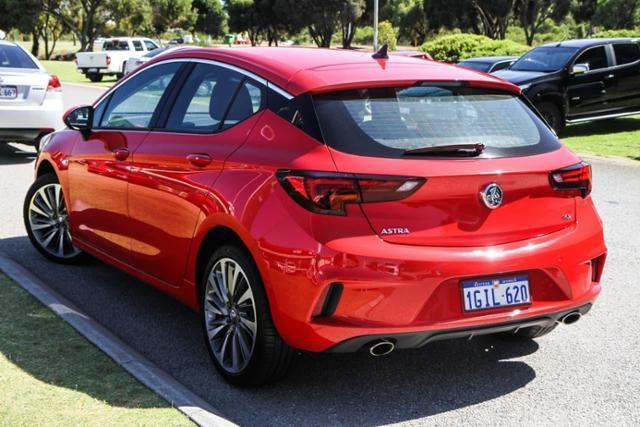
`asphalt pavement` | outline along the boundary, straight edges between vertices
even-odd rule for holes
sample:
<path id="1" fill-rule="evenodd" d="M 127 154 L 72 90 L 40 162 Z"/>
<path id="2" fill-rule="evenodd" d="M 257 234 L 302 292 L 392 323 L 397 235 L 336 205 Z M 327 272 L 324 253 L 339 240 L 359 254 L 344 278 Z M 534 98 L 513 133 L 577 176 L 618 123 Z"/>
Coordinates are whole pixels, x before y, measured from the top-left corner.
<path id="1" fill-rule="evenodd" d="M 82 266 L 60 266 L 46 261 L 29 244 L 22 222 L 22 200 L 33 178 L 34 155 L 27 146 L 0 146 L 0 251 L 5 252 L 120 338 L 210 403 L 233 421 L 243 425 L 373 425 L 397 423 L 416 425 L 640 425 L 640 419 L 640 254 L 640 162 L 592 159 L 595 186 L 593 196 L 604 221 L 609 254 L 603 280 L 603 292 L 593 310 L 576 325 L 559 327 L 551 334 L 531 343 L 505 343 L 490 337 L 434 343 L 420 350 L 397 352 L 382 358 L 373 358 L 365 354 L 329 355 L 300 354 L 290 375 L 280 383 L 253 390 L 236 389 L 224 383 L 210 364 L 202 339 L 197 316 L 179 303 L 120 271 L 96 261 Z M 97 90 L 68 85 L 64 92 L 73 104 L 88 103 Z"/>

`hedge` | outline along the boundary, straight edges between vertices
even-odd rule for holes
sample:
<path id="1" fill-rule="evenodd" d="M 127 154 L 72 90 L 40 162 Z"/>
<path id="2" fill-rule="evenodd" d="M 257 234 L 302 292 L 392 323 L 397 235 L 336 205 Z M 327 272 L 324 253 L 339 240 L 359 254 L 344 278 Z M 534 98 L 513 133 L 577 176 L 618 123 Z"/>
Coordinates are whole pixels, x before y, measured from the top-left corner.
<path id="1" fill-rule="evenodd" d="M 470 34 L 455 34 L 436 38 L 423 44 L 420 49 L 432 55 L 434 59 L 447 62 L 456 62 L 473 57 L 492 56 L 520 55 L 530 50 L 529 46 L 508 40 L 494 40 L 485 36 Z"/>
<path id="2" fill-rule="evenodd" d="M 600 31 L 596 33 L 591 36 L 593 38 L 640 38 L 640 30 L 636 29 L 622 29 L 620 30 L 608 30 Z"/>

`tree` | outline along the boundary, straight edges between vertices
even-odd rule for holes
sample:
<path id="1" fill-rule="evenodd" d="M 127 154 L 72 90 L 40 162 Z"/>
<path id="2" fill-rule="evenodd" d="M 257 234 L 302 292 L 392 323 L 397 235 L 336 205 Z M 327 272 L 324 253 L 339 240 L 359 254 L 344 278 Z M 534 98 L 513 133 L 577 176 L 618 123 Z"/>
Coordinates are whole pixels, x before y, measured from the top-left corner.
<path id="1" fill-rule="evenodd" d="M 421 45 L 425 41 L 428 31 L 428 25 L 422 2 L 416 1 L 407 11 L 403 16 L 399 24 L 400 31 L 399 36 L 404 39 L 408 40 L 413 46 Z"/>
<path id="2" fill-rule="evenodd" d="M 151 34 L 154 32 L 153 21 L 153 12 L 149 0 L 109 0 L 107 8 L 110 14 L 111 20 L 117 23 L 116 30 L 122 34 L 133 36 L 136 35 Z"/>
<path id="3" fill-rule="evenodd" d="M 493 38 L 504 39 L 509 20 L 514 8 L 514 0 L 424 0 L 424 9 L 432 27 L 459 28 L 463 30 L 470 30 L 478 34 Z"/>
<path id="4" fill-rule="evenodd" d="M 571 13 L 574 19 L 577 24 L 588 24 L 588 30 L 586 31 L 586 35 L 591 35 L 593 32 L 591 22 L 597 10 L 598 0 L 575 0 L 571 7 Z M 581 26 L 579 29 L 579 37 L 584 37 L 585 33 Z"/>
<path id="5" fill-rule="evenodd" d="M 198 31 L 214 37 L 224 35 L 226 19 L 226 15 L 222 4 L 220 0 L 193 0 L 193 8 L 197 15 L 194 27 L 196 31 Z"/>
<path id="6" fill-rule="evenodd" d="M 355 35 L 355 33 L 357 22 L 364 13 L 365 5 L 365 0 L 344 0 L 338 12 L 342 36 L 342 47 L 346 49 L 351 48 L 351 44 Z"/>
<path id="7" fill-rule="evenodd" d="M 516 14 L 519 21 L 524 30 L 526 41 L 529 46 L 533 45 L 534 38 L 541 26 L 550 18 L 557 23 L 567 16 L 571 7 L 571 0 L 516 0 Z"/>
<path id="8" fill-rule="evenodd" d="M 192 6 L 192 0 L 151 0 L 151 5 L 153 12 L 153 27 L 157 36 L 172 28 L 183 27 L 191 27 L 195 23 L 197 13 Z"/>
<path id="9" fill-rule="evenodd" d="M 318 47 L 330 47 L 332 38 L 340 22 L 340 12 L 345 4 L 348 0 L 276 0 L 276 7 L 281 10 L 288 12 L 292 28 L 307 28 L 310 35 Z"/>
<path id="10" fill-rule="evenodd" d="M 638 24 L 638 9 L 640 5 L 640 0 L 599 0 L 596 11 L 593 18 L 593 23 L 604 27 L 608 29 L 632 29 Z"/>
<path id="11" fill-rule="evenodd" d="M 229 30 L 240 33 L 246 32 L 253 47 L 260 44 L 263 31 L 263 23 L 259 15 L 258 10 L 253 0 L 228 0 L 226 3 L 227 12 L 229 16 Z"/>
<path id="12" fill-rule="evenodd" d="M 64 0 L 50 5 L 46 5 L 43 12 L 52 14 L 59 20 L 77 37 L 80 42 L 80 51 L 92 51 L 94 42 L 98 35 L 104 28 L 104 26 L 109 19 L 109 15 L 106 8 L 108 0 Z"/>
<path id="13" fill-rule="evenodd" d="M 23 33 L 29 34 L 33 36 L 32 53 L 34 56 L 38 56 L 39 50 L 39 36 L 38 31 L 40 14 L 42 9 L 40 0 L 0 0 L 0 27 L 8 30 L 15 29 Z"/>

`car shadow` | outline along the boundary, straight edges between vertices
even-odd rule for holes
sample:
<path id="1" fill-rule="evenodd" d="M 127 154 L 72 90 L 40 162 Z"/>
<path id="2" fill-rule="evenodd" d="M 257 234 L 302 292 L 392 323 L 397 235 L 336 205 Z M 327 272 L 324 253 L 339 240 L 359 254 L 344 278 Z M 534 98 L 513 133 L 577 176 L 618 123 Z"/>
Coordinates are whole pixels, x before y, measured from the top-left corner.
<path id="1" fill-rule="evenodd" d="M 603 120 L 574 124 L 567 126 L 562 134 L 562 138 L 601 135 L 610 135 L 618 133 L 638 131 L 640 128 L 640 123 L 639 116 L 634 116 L 607 120 Z"/>
<path id="2" fill-rule="evenodd" d="M 24 164 L 33 162 L 36 158 L 37 154 L 33 148 L 31 147 L 21 145 L 17 147 L 6 143 L 0 143 L 0 165 Z"/>
<path id="3" fill-rule="evenodd" d="M 198 315 L 164 294 L 117 270 L 98 261 L 75 267 L 57 265 L 44 260 L 31 246 L 26 237 L 0 239 L 0 251 L 6 253 L 131 346 L 210 403 L 222 413 L 240 425 L 375 425 L 408 421 L 462 408 L 491 400 L 520 390 L 536 378 L 534 368 L 518 358 L 537 352 L 538 344 L 533 341 L 522 343 L 505 342 L 493 337 L 479 337 L 469 341 L 463 340 L 435 342 L 418 350 L 397 351 L 388 356 L 375 358 L 365 353 L 345 354 L 321 354 L 299 353 L 290 374 L 278 383 L 254 389 L 241 389 L 228 385 L 213 368 L 203 342 Z M 48 377 L 30 365 L 19 366 L 35 377 L 47 382 Z M 80 390 L 99 399 L 105 398 L 100 392 L 90 387 Z"/>

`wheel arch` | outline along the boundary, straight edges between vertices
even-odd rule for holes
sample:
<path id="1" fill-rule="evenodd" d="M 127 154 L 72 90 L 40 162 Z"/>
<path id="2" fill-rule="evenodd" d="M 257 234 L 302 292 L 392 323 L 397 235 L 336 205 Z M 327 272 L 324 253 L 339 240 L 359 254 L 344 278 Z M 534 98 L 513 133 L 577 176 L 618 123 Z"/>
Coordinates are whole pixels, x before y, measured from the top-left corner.
<path id="1" fill-rule="evenodd" d="M 36 172 L 36 178 L 38 178 L 44 175 L 49 173 L 54 174 L 57 176 L 57 172 L 55 168 L 51 162 L 47 160 L 42 160 L 38 166 Z"/>

